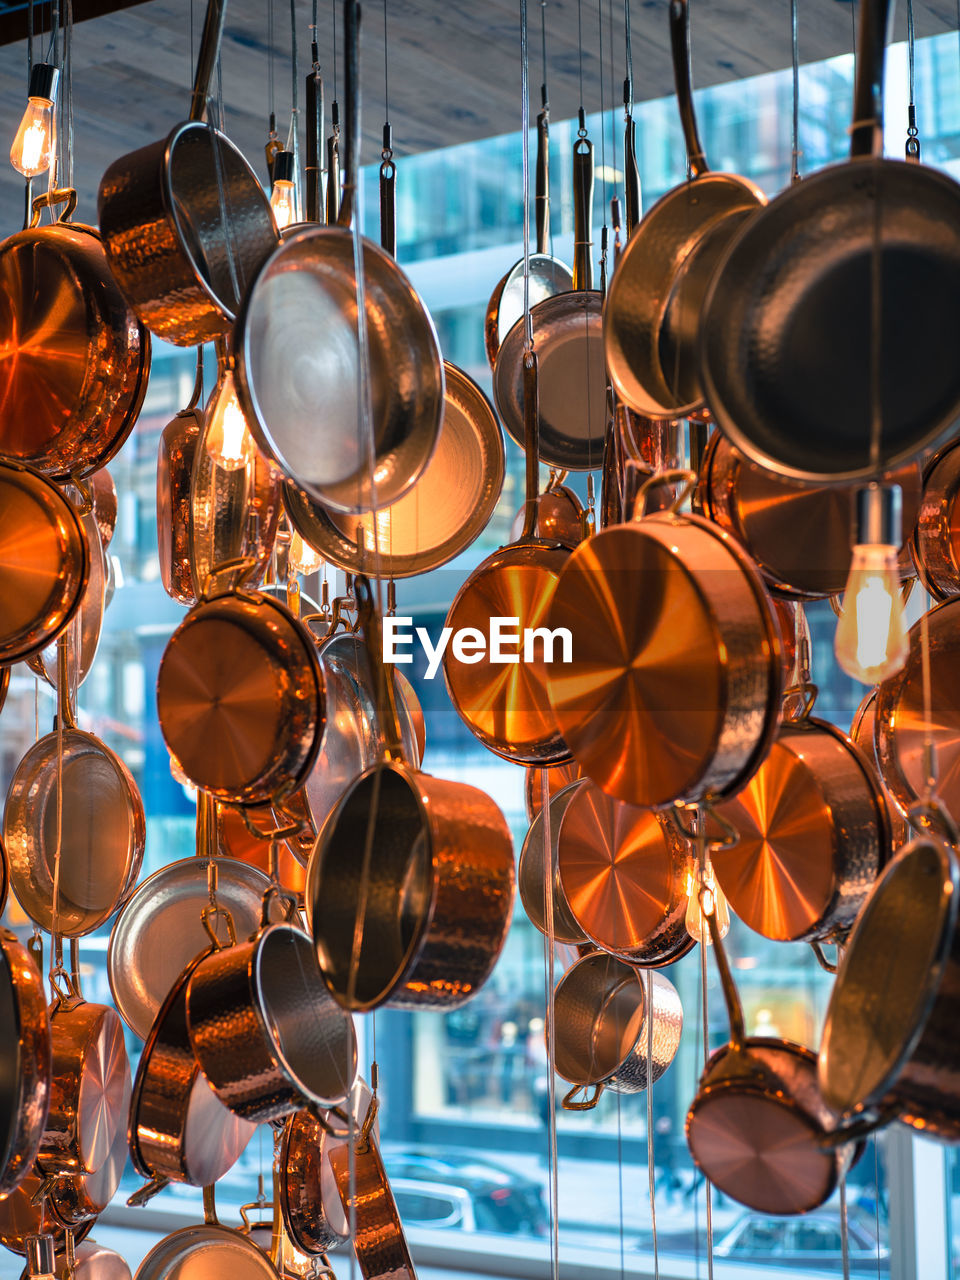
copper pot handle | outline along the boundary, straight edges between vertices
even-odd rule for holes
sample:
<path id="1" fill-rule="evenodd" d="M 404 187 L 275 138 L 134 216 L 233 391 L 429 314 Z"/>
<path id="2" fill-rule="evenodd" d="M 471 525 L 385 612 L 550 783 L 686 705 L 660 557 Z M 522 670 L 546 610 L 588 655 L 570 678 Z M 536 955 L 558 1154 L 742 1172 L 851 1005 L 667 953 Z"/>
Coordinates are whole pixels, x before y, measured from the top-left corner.
<path id="1" fill-rule="evenodd" d="M 538 358 L 534 349 L 524 352 L 522 382 L 525 467 L 525 496 L 524 523 L 519 542 L 532 541 L 536 536 L 539 494 L 539 401 Z"/>
<path id="2" fill-rule="evenodd" d="M 230 561 L 226 561 L 208 573 L 201 590 L 199 600 L 204 602 L 216 595 L 232 591 L 240 595 L 239 589 L 257 565 L 255 557 L 243 557 Z M 215 590 L 222 580 L 228 583 L 224 591 Z"/>
<path id="3" fill-rule="evenodd" d="M 667 514 L 678 514 L 679 508 L 696 487 L 699 479 L 698 474 L 692 470 L 678 468 L 668 470 L 651 475 L 637 490 L 634 506 L 634 519 L 640 519 L 646 494 L 654 488 L 673 483 L 679 484 L 678 493 L 666 511 Z"/>
<path id="4" fill-rule="evenodd" d="M 724 948 L 720 931 L 716 919 L 714 894 L 709 890 L 701 887 L 700 894 L 701 911 L 708 924 L 730 1023 L 731 1045 L 736 1051 L 743 1048 L 746 1035 L 743 1009 Z"/>
<path id="5" fill-rule="evenodd" d="M 280 902 L 284 909 L 284 919 L 286 923 L 297 923 L 298 904 L 296 896 L 276 883 L 272 883 L 265 891 L 261 903 L 261 912 L 259 928 L 261 932 L 270 926 L 270 904 L 275 900 Z"/>
<path id="6" fill-rule="evenodd" d="M 550 221 L 549 166 L 549 108 L 545 103 L 537 118 L 536 188 L 535 193 L 536 236 L 537 255 L 546 255 Z"/>
<path id="7" fill-rule="evenodd" d="M 383 648 L 382 625 L 368 578 L 364 575 L 357 574 L 354 581 L 354 592 L 358 613 L 358 620 L 377 687 L 377 704 L 381 717 L 381 730 L 384 740 L 384 753 L 387 760 L 401 764 L 405 763 L 397 704 L 393 670 L 387 668 L 383 660 Z"/>
<path id="8" fill-rule="evenodd" d="M 68 658 L 68 628 L 61 632 L 57 639 L 57 714 L 66 730 L 76 730 L 77 726 L 72 705 L 69 677 Z"/>
<path id="9" fill-rule="evenodd" d="M 215 950 L 224 949 L 225 945 L 230 947 L 235 946 L 237 941 L 234 920 L 229 910 L 221 906 L 208 904 L 201 909 L 201 920 L 205 930 L 212 942 Z M 217 919 L 223 920 L 227 931 L 228 939 L 228 944 L 222 943 L 216 930 L 215 923 Z"/>
<path id="10" fill-rule="evenodd" d="M 692 65 L 689 29 L 690 21 L 687 0 L 671 0 L 669 12 L 671 46 L 676 94 L 686 150 L 688 170 L 693 179 L 709 172 L 704 150 L 699 135 L 693 98 Z"/>
<path id="11" fill-rule="evenodd" d="M 203 31 L 197 61 L 191 99 L 189 118 L 190 122 L 202 122 L 206 117 L 211 78 L 219 56 L 226 9 L 227 0 L 208 0 Z"/>
<path id="12" fill-rule="evenodd" d="M 876 1111 L 862 1114 L 850 1120 L 842 1122 L 834 1129 L 824 1132 L 819 1138 L 819 1146 L 826 1148 L 833 1148 L 860 1141 L 897 1119 L 902 1109 L 898 1103 L 890 1102 L 880 1106 Z"/>
<path id="13" fill-rule="evenodd" d="M 170 1184 L 170 1179 L 162 1175 L 156 1175 L 143 1184 L 140 1188 L 129 1196 L 126 1202 L 127 1207 L 143 1207 Z"/>
<path id="14" fill-rule="evenodd" d="M 592 240 L 592 210 L 594 183 L 593 145 L 586 136 L 581 108 L 581 129 L 573 149 L 574 229 L 573 291 L 587 292 L 593 289 L 593 265 L 591 256 Z"/>
<path id="15" fill-rule="evenodd" d="M 591 1086 L 583 1085 L 574 1085 L 562 1099 L 562 1109 L 569 1111 L 576 1111 L 580 1112 L 594 1109 L 598 1102 L 605 1088 L 605 1082 L 600 1081 Z M 582 1101 L 575 1101 L 576 1095 L 582 1091 L 585 1095 Z M 588 1093 L 592 1088 L 592 1093 Z"/>
<path id="16" fill-rule="evenodd" d="M 59 188 L 37 196 L 32 202 L 32 214 L 30 224 L 31 229 L 35 228 L 40 224 L 41 213 L 43 208 L 61 205 L 65 206 L 58 216 L 57 223 L 67 223 L 77 208 L 78 196 L 76 190 L 72 188 Z"/>
<path id="17" fill-rule="evenodd" d="M 824 971 L 832 975 L 836 975 L 839 969 L 840 957 L 840 943 L 837 944 L 837 958 L 833 961 L 829 960 L 823 948 L 825 945 L 818 940 L 813 940 L 809 944 L 814 954 L 818 964 Z"/>

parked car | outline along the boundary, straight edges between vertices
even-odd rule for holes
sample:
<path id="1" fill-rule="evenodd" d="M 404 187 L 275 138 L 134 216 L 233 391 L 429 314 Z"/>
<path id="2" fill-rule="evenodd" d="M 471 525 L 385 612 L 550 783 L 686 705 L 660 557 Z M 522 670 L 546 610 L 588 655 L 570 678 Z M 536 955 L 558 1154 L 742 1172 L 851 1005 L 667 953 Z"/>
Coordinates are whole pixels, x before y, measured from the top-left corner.
<path id="1" fill-rule="evenodd" d="M 780 1218 L 749 1212 L 740 1217 L 716 1245 L 714 1251 L 716 1257 L 799 1271 L 821 1270 L 840 1275 L 842 1263 L 840 1215 L 837 1209 L 825 1208 L 794 1218 Z M 879 1256 L 881 1272 L 890 1272 L 890 1249 L 882 1239 L 879 1246 L 874 1225 L 864 1217 L 851 1213 L 848 1223 L 848 1247 L 851 1270 L 877 1272 Z"/>
<path id="2" fill-rule="evenodd" d="M 465 1151 L 406 1147 L 384 1150 L 384 1162 L 403 1222 L 409 1227 L 454 1228 L 461 1230 L 540 1236 L 548 1235 L 548 1217 L 541 1184 L 498 1164 Z"/>

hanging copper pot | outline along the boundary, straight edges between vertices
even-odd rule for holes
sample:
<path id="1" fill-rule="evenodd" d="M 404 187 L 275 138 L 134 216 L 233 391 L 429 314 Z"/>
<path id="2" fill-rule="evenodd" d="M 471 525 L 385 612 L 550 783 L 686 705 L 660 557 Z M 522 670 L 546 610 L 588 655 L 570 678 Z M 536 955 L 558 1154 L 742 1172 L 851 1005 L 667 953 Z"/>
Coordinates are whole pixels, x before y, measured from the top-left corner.
<path id="1" fill-rule="evenodd" d="M 875 780 L 883 797 L 891 834 L 891 850 L 895 852 L 909 841 L 909 828 L 904 816 L 888 791 L 880 770 L 876 747 L 876 713 L 877 687 L 868 692 L 859 705 L 851 722 L 850 737 L 859 749 Z"/>
<path id="2" fill-rule="evenodd" d="M 0 1077 L 0 1198 L 14 1190 L 33 1166 L 46 1122 L 51 1083 L 51 1035 L 42 978 L 32 957 L 9 931 L 0 929 L 0 1060 L 3 1068 Z"/>
<path id="3" fill-rule="evenodd" d="M 941 601 L 960 594 L 960 509 L 957 502 L 960 497 L 960 442 L 953 440 L 930 460 L 924 470 L 922 498 L 912 540 L 913 555 L 922 584 L 934 598 Z"/>
<path id="4" fill-rule="evenodd" d="M 534 817 L 523 843 L 518 865 L 517 880 L 520 899 L 528 918 L 541 933 L 548 934 L 546 899 L 546 871 L 545 826 L 541 808 Z M 557 942 L 577 945 L 587 942 L 586 936 L 569 909 L 557 872 L 557 848 L 562 820 L 569 805 L 580 788 L 587 784 L 582 780 L 573 782 L 555 793 L 549 801 L 550 835 L 550 862 L 555 871 L 552 890 L 552 915 L 553 937 Z"/>
<path id="5" fill-rule="evenodd" d="M 78 201 L 75 190 L 55 190 L 34 200 L 31 227 L 6 239 L 0 249 L 0 328 L 5 333 L 4 358 L 0 363 L 0 402 L 4 407 L 0 428 L 0 456 L 24 461 L 54 479 L 85 476 L 100 469 L 119 450 L 134 426 L 146 391 L 150 362 L 149 336 L 134 314 L 111 273 L 98 230 L 68 221 Z M 40 227 L 41 209 L 61 204 L 66 206 L 55 224 Z"/>
<path id="6" fill-rule="evenodd" d="M 49 1196 L 42 1195 L 50 1181 L 31 1166 L 13 1190 L 0 1197 L 0 1244 L 21 1257 L 27 1254 L 27 1237 L 43 1234 L 51 1236 L 59 1249 L 65 1245 L 67 1226 L 58 1219 Z M 75 1225 L 71 1223 L 75 1241 L 81 1241 L 92 1229 L 95 1219 L 92 1215 Z M 124 1133 L 124 1153 L 126 1153 L 126 1142 Z"/>
<path id="7" fill-rule="evenodd" d="M 371 1107 L 354 1143 L 352 1159 L 349 1143 L 331 1148 L 330 1160 L 345 1215 L 355 1226 L 353 1243 L 359 1269 L 364 1280 L 416 1280 L 416 1273 L 407 1245 L 399 1215 L 378 1147 L 371 1130 L 376 1111 Z"/>
<path id="8" fill-rule="evenodd" d="M 126 1123 L 131 1095 L 131 1083 L 128 1076 L 123 1110 L 124 1122 L 117 1131 L 108 1158 L 96 1173 L 83 1175 L 62 1175 L 54 1179 L 48 1193 L 48 1204 L 51 1212 L 60 1225 L 85 1232 L 109 1204 L 117 1193 L 129 1154 Z"/>
<path id="9" fill-rule="evenodd" d="M 541 771 L 537 766 L 531 766 L 526 769 L 524 786 L 526 815 L 529 823 L 533 823 L 542 806 L 543 786 L 543 775 L 546 774 L 548 793 L 551 798 L 582 776 L 579 765 L 574 762 L 570 762 Z"/>

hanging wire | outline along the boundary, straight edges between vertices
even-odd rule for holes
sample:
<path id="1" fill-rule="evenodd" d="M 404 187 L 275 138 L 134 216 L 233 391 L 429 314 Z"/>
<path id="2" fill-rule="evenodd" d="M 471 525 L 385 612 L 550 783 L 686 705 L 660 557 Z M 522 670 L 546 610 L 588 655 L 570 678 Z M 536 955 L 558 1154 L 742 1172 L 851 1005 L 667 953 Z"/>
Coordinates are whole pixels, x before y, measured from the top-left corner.
<path id="1" fill-rule="evenodd" d="M 918 134 L 915 95 L 915 36 L 913 0 L 907 0 L 907 33 L 909 92 L 907 140 L 905 146 L 906 159 L 916 162 L 920 160 L 920 144 Z"/>
<path id="2" fill-rule="evenodd" d="M 333 73 L 334 103 L 338 98 L 338 56 L 337 33 L 337 0 L 331 0 L 332 10 L 332 34 L 333 56 Z"/>
<path id="3" fill-rule="evenodd" d="M 849 1240 L 848 1221 L 848 1211 L 846 1173 L 842 1172 L 839 1179 L 839 1198 L 842 1270 L 843 1280 L 850 1280 Z"/>
<path id="4" fill-rule="evenodd" d="M 268 111 L 271 131 L 275 128 L 276 113 L 275 92 L 275 72 L 274 68 L 275 54 L 275 0 L 268 0 L 267 19 L 268 63 Z"/>
<path id="5" fill-rule="evenodd" d="M 625 100 L 632 110 L 634 98 L 633 88 L 634 80 L 631 22 L 631 0 L 624 0 L 624 17 L 625 39 L 627 82 L 625 86 Z"/>
<path id="6" fill-rule="evenodd" d="M 28 0 L 27 11 L 27 77 L 28 87 L 31 78 L 34 59 L 34 0 Z"/>
<path id="7" fill-rule="evenodd" d="M 388 35 L 388 0 L 383 0 L 383 25 L 384 79 L 385 121 L 389 125 L 390 113 L 389 76 Z"/>
<path id="8" fill-rule="evenodd" d="M 542 835 L 544 854 L 544 896 L 546 932 L 544 938 L 545 1012 L 547 1057 L 548 1157 L 551 1245 L 551 1280 L 559 1280 L 559 1187 L 556 1102 L 555 949 L 554 887 L 555 883 L 554 847 L 551 825 L 549 776 L 546 769 L 540 769 L 541 793 Z"/>
<path id="9" fill-rule="evenodd" d="M 527 0 L 520 0 L 521 30 L 520 36 L 521 48 L 521 139 L 522 161 L 522 211 L 524 350 L 529 353 L 533 348 L 533 334 L 530 310 L 530 237 L 529 228 L 530 196 L 529 131 L 529 69 L 527 15 Z"/>
<path id="10" fill-rule="evenodd" d="M 583 51 L 584 47 L 582 21 L 582 0 L 577 0 L 578 40 L 579 75 L 579 106 L 581 122 L 581 129 L 583 126 L 584 97 L 583 82 Z"/>
<path id="11" fill-rule="evenodd" d="M 614 88 L 616 81 L 614 47 L 614 21 L 613 0 L 608 0 L 608 7 L 607 16 L 609 36 L 609 80 L 611 99 L 610 122 L 611 156 L 611 162 L 613 173 L 612 181 L 614 188 L 613 200 L 617 200 L 617 179 L 615 175 L 619 172 L 617 162 L 616 119 L 616 111 L 613 104 L 615 92 Z"/>
<path id="12" fill-rule="evenodd" d="M 646 1014 L 647 1026 L 646 1049 L 646 1100 L 648 1167 L 648 1181 L 654 1266 L 654 1280 L 659 1280 L 660 1275 L 659 1264 L 658 1234 L 656 1214 L 656 1181 L 654 1113 L 653 1108 L 654 1034 L 653 970 L 646 969 Z"/>
<path id="13" fill-rule="evenodd" d="M 799 50 L 798 27 L 798 0 L 791 0 L 791 40 L 792 62 L 792 138 L 791 161 L 791 182 L 799 181 L 799 160 L 801 153 L 799 146 Z"/>
<path id="14" fill-rule="evenodd" d="M 296 0 L 290 0 L 291 36 L 291 72 L 292 78 L 290 135 L 288 139 L 288 148 L 294 156 L 294 194 L 295 216 L 298 222 L 303 220 L 302 188 L 300 164 L 299 121 L 299 82 L 300 78 L 299 65 L 297 31 Z"/>

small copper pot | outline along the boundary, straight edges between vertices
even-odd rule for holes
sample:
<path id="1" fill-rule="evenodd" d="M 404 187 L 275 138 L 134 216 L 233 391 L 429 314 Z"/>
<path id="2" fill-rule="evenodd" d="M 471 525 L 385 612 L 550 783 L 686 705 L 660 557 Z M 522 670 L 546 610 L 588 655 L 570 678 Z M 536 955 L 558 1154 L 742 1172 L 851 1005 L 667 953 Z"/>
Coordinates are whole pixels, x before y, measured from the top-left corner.
<path id="1" fill-rule="evenodd" d="M 358 778 L 322 826 L 308 871 L 307 905 L 324 979 L 335 999 L 346 1007 L 365 1011 L 378 1006 L 455 1008 L 474 995 L 489 976 L 502 949 L 511 920 L 515 887 L 512 841 L 505 819 L 493 800 L 475 788 L 430 777 L 408 767 L 403 754 L 393 681 L 383 667 L 381 627 L 368 580 L 357 578 L 355 592 L 370 662 L 381 690 L 385 758 Z"/>

